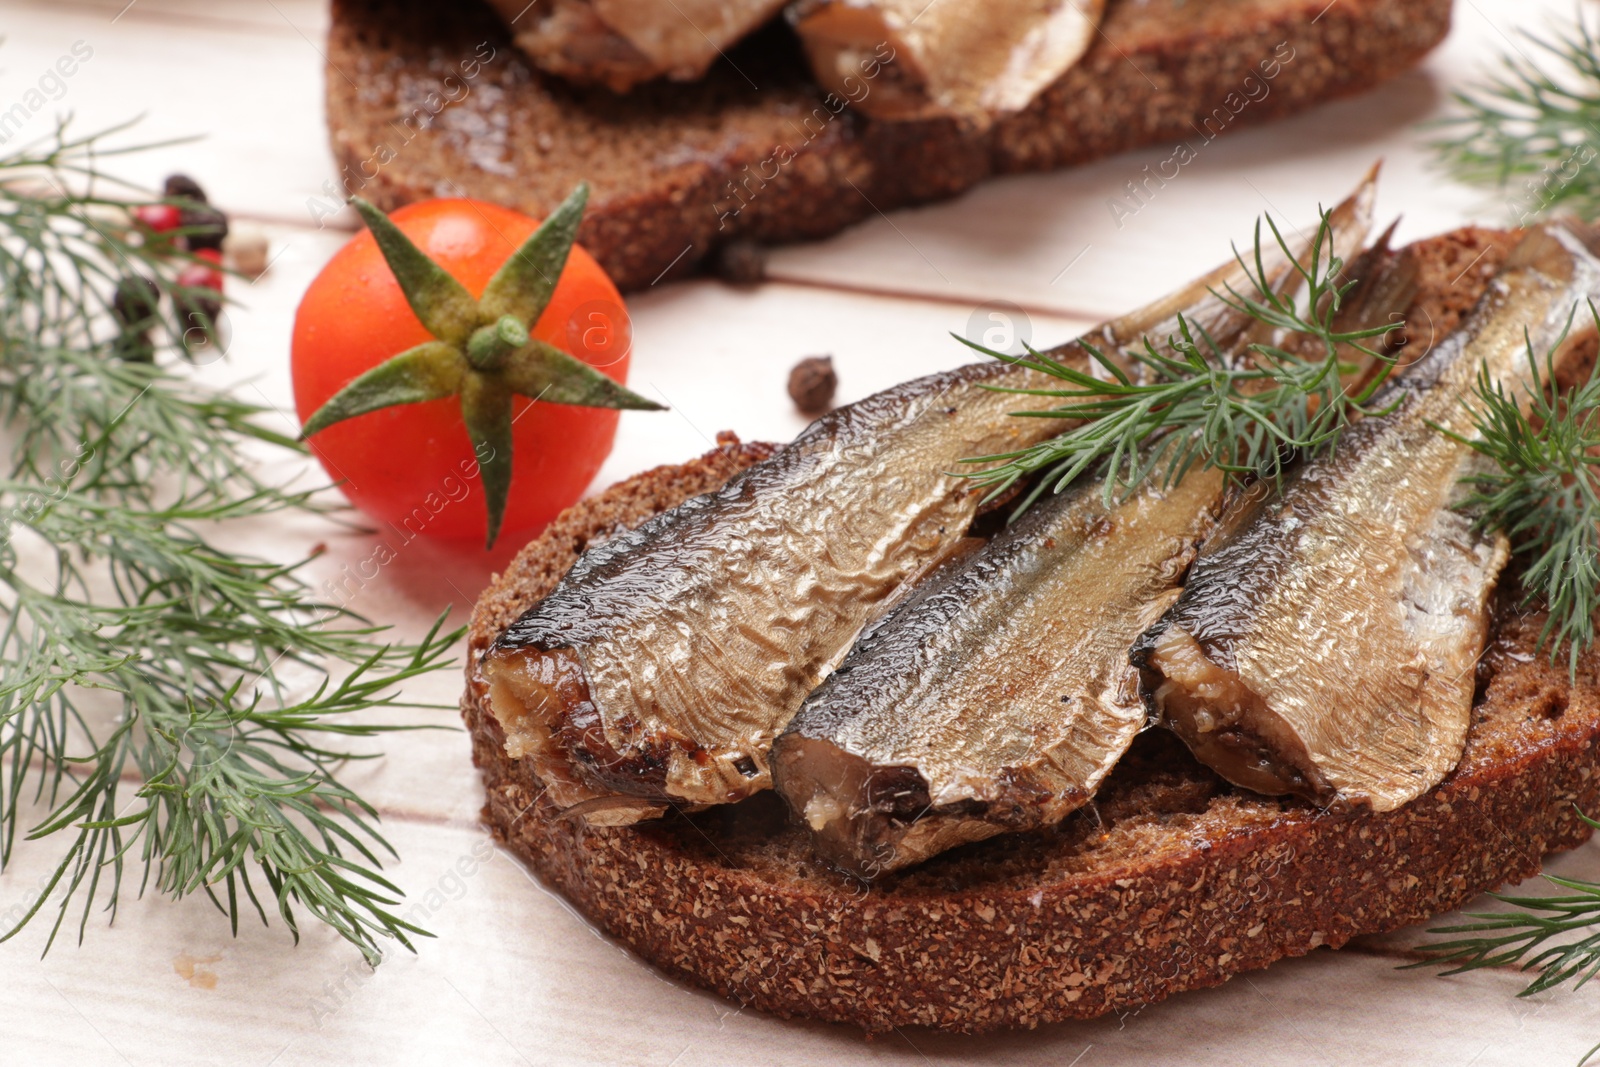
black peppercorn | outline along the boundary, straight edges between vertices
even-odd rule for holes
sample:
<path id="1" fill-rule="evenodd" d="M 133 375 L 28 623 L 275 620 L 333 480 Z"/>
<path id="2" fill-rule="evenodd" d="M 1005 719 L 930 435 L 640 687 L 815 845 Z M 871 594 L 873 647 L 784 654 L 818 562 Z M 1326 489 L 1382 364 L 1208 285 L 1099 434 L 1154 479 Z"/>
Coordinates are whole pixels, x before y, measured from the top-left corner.
<path id="1" fill-rule="evenodd" d="M 186 174 L 174 173 L 165 179 L 163 190 L 164 196 L 170 199 L 185 199 L 203 203 L 208 203 L 208 198 L 200 184 Z"/>
<path id="2" fill-rule="evenodd" d="M 182 340 L 186 351 L 216 342 L 220 336 L 219 323 L 222 312 L 222 302 L 219 294 L 216 298 L 193 291 L 181 296 L 175 294 L 174 301 L 180 326 L 183 330 Z"/>
<path id="3" fill-rule="evenodd" d="M 808 415 L 818 415 L 830 409 L 837 387 L 837 375 L 833 367 L 831 356 L 815 356 L 803 359 L 795 365 L 790 374 L 788 385 L 788 393 L 799 411 Z"/>
<path id="4" fill-rule="evenodd" d="M 182 238 L 182 246 L 190 252 L 206 249 L 220 251 L 230 228 L 225 213 L 209 204 L 207 195 L 198 182 L 184 174 L 172 174 L 165 179 L 163 193 L 166 198 L 177 202 L 180 212 L 180 224 L 185 232 Z"/>
<path id="5" fill-rule="evenodd" d="M 153 279 L 142 275 L 129 275 L 119 279 L 114 292 L 110 310 L 120 332 L 113 344 L 113 353 L 119 358 L 129 362 L 153 362 L 154 347 L 150 339 L 150 332 L 158 323 L 161 291 Z"/>
<path id="6" fill-rule="evenodd" d="M 182 225 L 186 231 L 184 241 L 186 248 L 191 252 L 208 249 L 220 252 L 229 230 L 228 220 L 223 212 L 208 205 L 184 205 L 181 209 Z"/>
<path id="7" fill-rule="evenodd" d="M 766 251 L 760 244 L 747 240 L 734 240 L 722 246 L 714 253 L 711 266 L 715 274 L 724 281 L 737 285 L 754 285 L 764 280 L 766 273 Z"/>
<path id="8" fill-rule="evenodd" d="M 174 300 L 180 324 L 184 331 L 181 338 L 185 352 L 193 359 L 194 350 L 216 343 L 220 343 L 221 334 L 220 319 L 222 312 L 222 300 L 204 296 L 191 295 L 180 297 L 175 295 Z"/>

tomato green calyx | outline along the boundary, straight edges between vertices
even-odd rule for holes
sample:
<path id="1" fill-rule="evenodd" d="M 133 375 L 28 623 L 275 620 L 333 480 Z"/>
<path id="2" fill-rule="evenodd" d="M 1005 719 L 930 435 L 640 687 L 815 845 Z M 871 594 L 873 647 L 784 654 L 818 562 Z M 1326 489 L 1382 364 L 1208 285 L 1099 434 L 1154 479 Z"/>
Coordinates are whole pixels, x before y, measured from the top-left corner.
<path id="1" fill-rule="evenodd" d="M 511 479 L 513 398 L 518 395 L 542 402 L 615 409 L 662 410 L 664 406 L 635 394 L 581 360 L 531 336 L 530 330 L 549 304 L 572 247 L 588 196 L 588 186 L 581 183 L 490 279 L 481 297 L 475 299 L 457 280 L 425 254 L 381 210 L 359 197 L 352 198 L 419 322 L 436 338 L 398 354 L 347 383 L 307 420 L 300 435 L 307 438 L 336 423 L 395 405 L 459 396 L 463 420 L 477 456 L 487 507 L 487 546 L 495 544 L 504 515 Z"/>

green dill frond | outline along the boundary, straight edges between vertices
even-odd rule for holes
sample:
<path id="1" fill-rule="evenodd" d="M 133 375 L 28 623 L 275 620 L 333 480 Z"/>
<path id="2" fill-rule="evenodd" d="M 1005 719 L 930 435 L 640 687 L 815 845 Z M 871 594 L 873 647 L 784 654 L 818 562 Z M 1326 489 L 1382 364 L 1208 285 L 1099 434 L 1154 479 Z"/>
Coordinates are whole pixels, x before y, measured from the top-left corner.
<path id="1" fill-rule="evenodd" d="M 1443 132 L 1432 144 L 1443 169 L 1463 182 L 1497 188 L 1506 194 L 1508 213 L 1519 226 L 1559 205 L 1591 219 L 1600 209 L 1600 87 L 1600 44 L 1581 12 L 1570 27 L 1555 27 L 1546 35 L 1516 30 L 1528 47 L 1504 54 L 1496 70 L 1486 75 L 1477 87 L 1454 94 L 1459 113 L 1437 124 Z"/>
<path id="2" fill-rule="evenodd" d="M 1494 465 L 1467 478 L 1474 491 L 1463 505 L 1480 513 L 1480 524 L 1503 528 L 1524 564 L 1523 579 L 1531 604 L 1542 601 L 1549 614 L 1539 642 L 1556 661 L 1565 648 L 1570 672 L 1575 677 L 1580 655 L 1594 643 L 1594 615 L 1600 607 L 1600 376 L 1592 376 L 1580 386 L 1558 391 L 1555 387 L 1555 358 L 1571 327 L 1570 315 L 1566 330 L 1541 358 L 1528 342 L 1527 353 L 1531 371 L 1529 411 L 1524 415 L 1521 396 L 1512 395 L 1481 370 L 1472 398 L 1476 436 L 1464 440 Z M 1600 313 L 1591 302 L 1588 312 L 1600 331 Z"/>
<path id="3" fill-rule="evenodd" d="M 145 247 L 128 215 L 141 194 L 104 176 L 102 162 L 123 152 L 97 137 L 72 137 L 64 125 L 45 143 L 0 158 L 0 416 L 10 447 L 0 470 L 0 868 L 39 838 L 65 840 L 68 846 L 46 889 L 4 941 L 42 913 L 54 911 L 48 946 L 71 919 L 81 938 L 96 907 L 115 915 L 128 873 L 167 897 L 206 893 L 237 927 L 241 910 L 281 919 L 296 936 L 306 916 L 329 925 L 376 963 L 384 938 L 408 946 L 421 931 L 396 915 L 400 893 L 380 872 L 392 850 L 378 830 L 376 811 L 338 779 L 344 761 L 366 757 L 343 742 L 394 729 L 371 715 L 407 705 L 397 694 L 407 681 L 447 665 L 460 634 L 436 624 L 418 643 L 399 642 L 338 604 L 321 603 L 294 563 L 257 558 L 224 547 L 229 526 L 283 513 L 326 511 L 315 494 L 266 483 L 255 473 L 261 456 L 302 446 L 262 421 L 271 413 L 204 382 L 203 368 L 189 367 L 175 315 L 150 323 L 149 359 L 125 360 L 124 329 L 110 312 L 119 282 L 147 278 L 170 309 L 184 255 Z M 42 800 L 49 814 L 25 824 L 24 808 Z"/>
<path id="4" fill-rule="evenodd" d="M 1068 388 L 1020 390 L 1062 402 L 1053 409 L 1016 413 L 1023 417 L 1082 420 L 1061 434 L 1018 451 L 969 458 L 963 462 L 986 465 L 969 476 L 998 496 L 1022 480 L 1044 473 L 1023 506 L 1045 491 L 1059 491 L 1087 470 L 1105 463 L 1107 501 L 1159 473 L 1169 484 L 1196 465 L 1224 470 L 1235 476 L 1278 478 L 1289 455 L 1329 450 L 1353 417 L 1369 413 L 1366 406 L 1392 369 L 1393 361 L 1361 343 L 1395 328 L 1395 323 L 1344 331 L 1335 325 L 1344 297 L 1357 282 L 1339 280 L 1345 265 L 1333 247 L 1331 217 L 1325 210 L 1304 264 L 1296 259 L 1273 220 L 1266 219 L 1273 239 L 1292 265 L 1298 297 L 1285 294 L 1269 276 L 1264 262 L 1262 225 L 1258 219 L 1252 257 L 1238 256 L 1250 289 L 1213 294 L 1227 306 L 1281 343 L 1250 342 L 1241 354 L 1225 351 L 1206 330 L 1180 315 L 1177 332 L 1161 343 L 1148 337 L 1125 352 L 1109 353 L 1083 343 L 1100 374 L 1072 367 L 1031 349 L 1022 357 L 1000 354 L 961 339 L 980 352 L 1064 381 Z M 1371 362 L 1377 371 L 1354 392 L 1347 388 L 1347 376 L 1357 369 L 1351 356 Z"/>

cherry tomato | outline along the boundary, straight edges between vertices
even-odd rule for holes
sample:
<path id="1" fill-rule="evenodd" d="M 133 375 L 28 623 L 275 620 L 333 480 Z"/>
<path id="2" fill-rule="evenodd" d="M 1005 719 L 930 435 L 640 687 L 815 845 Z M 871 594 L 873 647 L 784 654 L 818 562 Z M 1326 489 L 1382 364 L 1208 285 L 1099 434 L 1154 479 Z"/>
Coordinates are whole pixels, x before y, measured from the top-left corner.
<path id="1" fill-rule="evenodd" d="M 486 510 L 474 455 L 456 397 L 387 408 L 346 420 L 312 435 L 310 448 L 352 503 L 389 526 L 403 542 L 420 535 L 460 542 L 483 542 Z M 339 251 L 312 283 L 297 312 L 291 347 L 295 400 L 302 423 L 350 380 L 405 350 L 433 339 L 412 311 L 370 232 L 364 230 Z M 518 396 L 513 407 L 513 471 L 502 536 L 535 534 L 582 495 L 612 448 L 618 411 L 538 403 Z M 497 205 L 466 199 L 440 199 L 406 206 L 389 217 L 416 245 L 478 298 L 501 265 L 536 229 L 539 221 Z M 549 304 L 529 333 L 590 364 L 620 383 L 627 379 L 632 329 L 616 287 L 585 249 L 574 246 Z"/>

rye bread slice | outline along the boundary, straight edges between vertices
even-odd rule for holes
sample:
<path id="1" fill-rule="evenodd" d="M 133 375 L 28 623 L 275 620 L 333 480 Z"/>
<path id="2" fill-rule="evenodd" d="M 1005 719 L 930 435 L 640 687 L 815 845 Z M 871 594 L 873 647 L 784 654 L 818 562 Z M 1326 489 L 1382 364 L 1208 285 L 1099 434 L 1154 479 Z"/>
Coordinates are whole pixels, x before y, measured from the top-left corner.
<path id="1" fill-rule="evenodd" d="M 1544 854 L 1574 847 L 1590 834 L 1576 811 L 1600 811 L 1600 652 L 1585 656 L 1575 685 L 1533 650 L 1544 618 L 1519 611 L 1515 574 L 1503 582 L 1490 648 L 1479 666 L 1478 703 L 1462 764 L 1434 791 L 1393 813 L 1328 813 L 1299 801 L 1259 796 L 1227 786 L 1162 730 L 1143 734 L 1092 804 L 1051 830 L 999 837 L 961 848 L 865 887 L 824 868 L 772 793 L 720 810 L 621 828 L 594 828 L 560 816 L 527 766 L 505 757 L 503 732 L 486 707 L 475 663 L 497 634 L 552 589 L 586 547 L 721 483 L 775 448 L 726 438 L 718 449 L 689 463 L 646 471 L 567 511 L 492 582 L 473 612 L 463 710 L 486 789 L 485 821 L 499 839 L 602 928 L 664 970 L 766 1011 L 854 1023 L 873 1033 L 913 1024 L 972 1033 L 1126 1010 L 1363 934 L 1387 932 L 1458 906 L 1488 889 L 1535 874 Z M 1483 292 L 1517 235 L 1473 228 L 1409 246 L 1421 282 L 1407 344 L 1422 347 L 1449 332 Z"/>
<path id="2" fill-rule="evenodd" d="M 1078 64 L 1023 111 L 981 128 L 950 119 L 892 123 L 870 121 L 815 85 L 787 28 L 772 26 L 742 43 L 696 84 L 650 83 L 625 96 L 572 86 L 538 72 L 515 48 L 505 27 L 484 3 L 443 4 L 433 0 L 334 0 L 328 42 L 327 115 L 345 193 L 359 193 L 388 210 L 422 197 L 466 195 L 501 203 L 543 218 L 579 181 L 590 181 L 594 193 L 578 238 L 625 291 L 690 273 L 707 254 L 735 237 L 770 243 L 823 237 L 881 210 L 955 196 L 990 175 L 1055 168 L 1154 143 L 1197 147 L 1223 133 L 1372 87 L 1416 63 L 1450 28 L 1449 0 L 1111 0 L 1097 42 Z"/>

